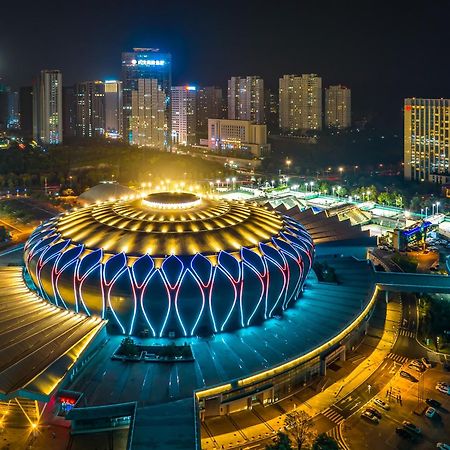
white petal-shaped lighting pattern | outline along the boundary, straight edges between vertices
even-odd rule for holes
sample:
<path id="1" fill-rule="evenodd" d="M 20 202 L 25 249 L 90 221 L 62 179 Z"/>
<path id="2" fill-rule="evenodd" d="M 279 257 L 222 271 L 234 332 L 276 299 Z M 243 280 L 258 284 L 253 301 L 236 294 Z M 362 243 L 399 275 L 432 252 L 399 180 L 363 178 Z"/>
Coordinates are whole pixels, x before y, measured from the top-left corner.
<path id="1" fill-rule="evenodd" d="M 193 194 L 168 193 L 144 199 L 107 202 L 99 205 L 93 205 L 53 219 L 37 228 L 25 244 L 25 264 L 38 292 L 42 297 L 60 307 L 108 319 L 119 334 L 139 334 L 145 332 L 154 337 L 178 337 L 218 333 L 256 324 L 281 313 L 299 298 L 307 275 L 313 264 L 314 246 L 312 239 L 299 222 L 251 203 L 193 198 Z"/>

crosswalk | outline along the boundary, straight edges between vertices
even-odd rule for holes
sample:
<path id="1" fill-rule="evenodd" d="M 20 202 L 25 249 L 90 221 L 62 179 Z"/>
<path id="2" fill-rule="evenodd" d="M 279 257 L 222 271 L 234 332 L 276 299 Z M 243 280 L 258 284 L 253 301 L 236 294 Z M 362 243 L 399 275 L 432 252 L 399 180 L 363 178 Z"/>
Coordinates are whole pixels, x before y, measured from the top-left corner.
<path id="1" fill-rule="evenodd" d="M 344 417 L 339 413 L 333 409 L 329 407 L 322 412 L 323 415 L 336 424 L 338 424 L 344 420 Z"/>
<path id="2" fill-rule="evenodd" d="M 408 359 L 406 356 L 399 355 L 391 352 L 387 355 L 387 359 L 388 358 L 401 364 L 407 363 Z"/>
<path id="3" fill-rule="evenodd" d="M 415 338 L 415 332 L 413 331 L 402 329 L 400 329 L 399 334 L 400 336 L 404 336 L 412 338 Z"/>
<path id="4" fill-rule="evenodd" d="M 335 441 L 339 443 L 340 439 L 338 428 L 338 426 L 336 426 L 327 432 L 326 433 L 329 437 L 333 438 Z M 340 445 L 339 448 L 342 448 Z"/>

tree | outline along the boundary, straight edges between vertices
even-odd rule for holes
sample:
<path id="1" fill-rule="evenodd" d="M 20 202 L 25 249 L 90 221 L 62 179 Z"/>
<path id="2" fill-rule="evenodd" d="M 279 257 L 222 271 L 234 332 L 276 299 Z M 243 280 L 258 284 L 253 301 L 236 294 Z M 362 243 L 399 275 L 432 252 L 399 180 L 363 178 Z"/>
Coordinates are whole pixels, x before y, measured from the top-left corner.
<path id="1" fill-rule="evenodd" d="M 311 416 L 304 411 L 300 410 L 301 411 L 293 411 L 287 414 L 284 423 L 287 430 L 292 436 L 297 446 L 297 450 L 300 450 L 305 443 L 312 439 L 314 433 L 312 427 L 313 429 L 313 420 Z"/>
<path id="2" fill-rule="evenodd" d="M 286 434 L 282 432 L 278 432 L 277 436 L 274 443 L 266 446 L 266 450 L 292 450 L 292 447 L 291 442 L 287 434 Z"/>
<path id="3" fill-rule="evenodd" d="M 317 437 L 314 442 L 312 448 L 312 450 L 339 450 L 339 446 L 336 440 L 324 433 L 320 433 Z"/>

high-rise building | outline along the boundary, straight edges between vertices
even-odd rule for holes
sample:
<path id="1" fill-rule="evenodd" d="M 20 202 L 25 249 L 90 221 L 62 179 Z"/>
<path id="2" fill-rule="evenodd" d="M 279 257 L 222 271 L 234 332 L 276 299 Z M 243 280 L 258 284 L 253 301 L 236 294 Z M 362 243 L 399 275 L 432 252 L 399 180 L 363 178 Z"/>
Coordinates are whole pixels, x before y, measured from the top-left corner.
<path id="1" fill-rule="evenodd" d="M 115 80 L 106 80 L 104 86 L 104 105 L 105 109 L 104 113 L 105 121 L 105 136 L 112 139 L 118 139 L 122 137 L 123 133 L 122 124 L 123 126 L 123 119 L 122 121 L 123 113 L 122 82 Z"/>
<path id="2" fill-rule="evenodd" d="M 195 86 L 174 86 L 171 90 L 171 100 L 172 110 L 171 114 L 172 118 L 172 144 L 189 145 L 196 143 L 196 127 L 197 123 L 196 114 L 196 105 L 197 91 Z"/>
<path id="3" fill-rule="evenodd" d="M 208 127 L 208 118 L 223 118 L 223 96 L 222 89 L 212 86 L 208 87 L 202 87 L 197 90 L 197 100 L 196 104 L 197 114 L 197 133 L 198 137 L 205 138 L 207 137 Z"/>
<path id="4" fill-rule="evenodd" d="M 250 121 L 244 120 L 220 119 L 208 119 L 208 148 L 215 150 L 227 151 L 238 150 L 248 155 L 246 156 L 252 156 L 259 157 L 267 155 L 270 151 L 271 146 L 267 142 L 267 126 L 263 124 L 256 124 Z"/>
<path id="5" fill-rule="evenodd" d="M 7 129 L 9 118 L 9 104 L 10 90 L 9 86 L 4 84 L 0 84 L 0 131 L 3 131 Z"/>
<path id="6" fill-rule="evenodd" d="M 75 88 L 76 104 L 76 135 L 80 137 L 94 137 L 103 136 L 105 132 L 104 101 L 105 93 L 104 91 L 105 87 L 103 81 L 84 81 L 86 82 L 77 83 Z"/>
<path id="7" fill-rule="evenodd" d="M 279 114 L 279 110 L 278 93 L 268 89 L 265 92 L 265 119 L 269 132 L 274 132 L 278 131 L 279 125 L 278 120 Z"/>
<path id="8" fill-rule="evenodd" d="M 167 99 L 165 93 L 157 79 L 137 79 L 136 88 L 132 90 L 131 106 L 130 129 L 131 132 L 130 141 L 131 145 L 158 147 L 164 147 L 166 140 L 166 111 Z"/>
<path id="9" fill-rule="evenodd" d="M 75 86 L 64 86 L 63 89 L 63 139 L 76 137 L 77 125 L 77 104 L 75 92 Z"/>
<path id="10" fill-rule="evenodd" d="M 9 95 L 8 110 L 8 116 L 7 129 L 16 129 L 20 128 L 20 124 L 19 101 L 19 92 L 11 90 Z"/>
<path id="11" fill-rule="evenodd" d="M 322 129 L 322 78 L 315 74 L 305 74 L 301 75 L 285 75 L 279 79 L 279 123 L 281 131 L 287 133 L 291 133 L 311 131 L 317 131 Z"/>
<path id="12" fill-rule="evenodd" d="M 407 98 L 404 103 L 404 175 L 407 180 L 426 181 L 441 183 L 446 183 L 450 182 L 449 162 L 450 144 L 449 140 L 450 132 L 450 99 L 429 99 Z"/>
<path id="13" fill-rule="evenodd" d="M 345 129 L 351 127 L 351 90 L 345 86 L 339 85 L 334 85 L 327 88 L 325 92 L 325 124 L 327 128 Z"/>
<path id="14" fill-rule="evenodd" d="M 37 81 L 35 83 L 33 89 L 33 135 L 35 140 L 44 144 L 61 144 L 63 139 L 62 126 L 63 128 L 62 105 L 62 75 L 60 70 L 42 70 Z"/>
<path id="15" fill-rule="evenodd" d="M 164 134 L 165 136 L 164 145 L 170 147 L 171 129 L 171 110 L 170 106 L 171 86 L 171 67 L 172 65 L 170 53 L 163 53 L 154 48 L 134 48 L 132 52 L 128 52 L 122 53 L 122 71 L 123 93 L 123 126 L 125 139 L 131 142 L 131 128 L 130 124 L 132 105 L 132 92 L 136 90 L 139 79 L 155 79 L 165 95 L 166 101 L 164 109 L 165 120 L 164 127 Z"/>
<path id="16" fill-rule="evenodd" d="M 249 120 L 261 125 L 265 122 L 264 113 L 264 83 L 263 79 L 257 76 L 248 76 L 246 77 L 232 77 L 228 82 L 228 119 Z"/>
<path id="17" fill-rule="evenodd" d="M 22 132 L 26 135 L 31 135 L 33 130 L 33 89 L 31 85 L 26 87 L 21 87 L 19 91 L 19 100 L 20 122 L 20 127 Z"/>

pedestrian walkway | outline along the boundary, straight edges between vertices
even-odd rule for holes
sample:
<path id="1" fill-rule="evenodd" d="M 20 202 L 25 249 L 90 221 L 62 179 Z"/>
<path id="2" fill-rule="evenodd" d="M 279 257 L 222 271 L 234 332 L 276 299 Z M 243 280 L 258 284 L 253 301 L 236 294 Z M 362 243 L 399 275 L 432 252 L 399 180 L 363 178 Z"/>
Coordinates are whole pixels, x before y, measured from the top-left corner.
<path id="1" fill-rule="evenodd" d="M 329 407 L 322 412 L 322 414 L 337 425 L 344 420 L 344 418 L 341 414 L 336 411 L 331 407 Z"/>
<path id="2" fill-rule="evenodd" d="M 411 338 L 415 338 L 415 334 L 416 335 L 414 331 L 412 331 L 404 329 L 400 329 L 399 335 L 402 336 L 410 337 Z"/>
<path id="3" fill-rule="evenodd" d="M 405 364 L 409 359 L 405 356 L 399 355 L 391 352 L 391 353 L 388 354 L 387 357 L 388 358 L 401 364 Z"/>

